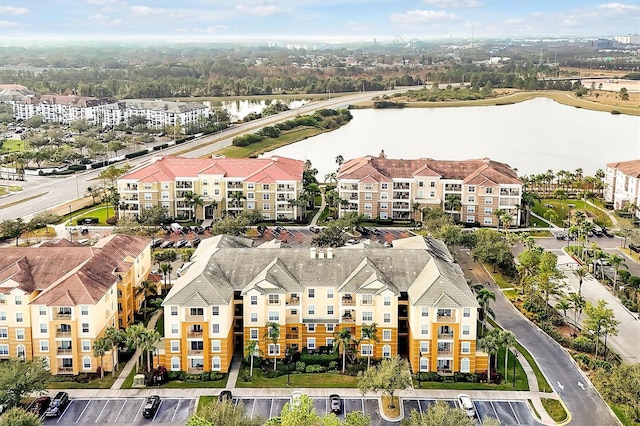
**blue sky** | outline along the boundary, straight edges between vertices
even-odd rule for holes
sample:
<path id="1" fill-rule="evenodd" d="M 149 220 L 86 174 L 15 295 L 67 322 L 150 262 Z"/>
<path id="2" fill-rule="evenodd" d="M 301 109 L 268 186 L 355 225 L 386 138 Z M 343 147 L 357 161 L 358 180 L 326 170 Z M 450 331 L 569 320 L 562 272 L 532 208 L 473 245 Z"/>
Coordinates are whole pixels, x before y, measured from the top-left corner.
<path id="1" fill-rule="evenodd" d="M 413 38 L 427 39 L 455 37 L 459 38 L 508 36 L 513 37 L 572 36 L 609 36 L 640 32 L 640 0 L 349 0 L 48 0 L 0 0 L 0 43 L 37 38 L 82 40 L 95 39 L 141 40 L 145 39 L 226 41 L 231 40 L 256 40 L 269 41 L 292 40 L 349 41 L 391 40 L 397 35 L 406 40 Z"/>

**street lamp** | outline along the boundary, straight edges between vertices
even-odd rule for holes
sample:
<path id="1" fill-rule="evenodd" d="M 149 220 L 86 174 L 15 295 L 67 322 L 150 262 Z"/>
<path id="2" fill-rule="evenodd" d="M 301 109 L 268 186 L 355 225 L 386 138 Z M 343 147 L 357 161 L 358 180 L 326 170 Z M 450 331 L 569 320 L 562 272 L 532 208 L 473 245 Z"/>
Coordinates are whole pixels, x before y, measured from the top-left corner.
<path id="1" fill-rule="evenodd" d="M 70 241 L 73 242 L 72 225 L 72 206 L 71 204 L 67 207 L 69 207 L 69 231 Z"/>
<path id="2" fill-rule="evenodd" d="M 288 346 L 285 351 L 285 355 L 287 363 L 287 386 L 290 386 L 290 365 L 291 359 L 292 353 L 291 355 L 291 350 Z"/>
<path id="3" fill-rule="evenodd" d="M 514 362 L 513 363 L 512 383 L 512 387 L 515 388 L 516 374 L 516 370 L 517 354 L 515 350 L 510 348 L 509 350 L 512 352 Z"/>

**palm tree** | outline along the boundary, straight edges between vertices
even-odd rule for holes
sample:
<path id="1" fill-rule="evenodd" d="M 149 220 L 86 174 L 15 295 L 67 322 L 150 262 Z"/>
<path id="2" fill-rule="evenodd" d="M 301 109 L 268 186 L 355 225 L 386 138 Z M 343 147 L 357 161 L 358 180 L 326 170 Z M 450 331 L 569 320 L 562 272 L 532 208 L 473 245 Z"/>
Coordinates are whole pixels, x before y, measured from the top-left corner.
<path id="1" fill-rule="evenodd" d="M 615 294 L 617 290 L 617 274 L 620 267 L 621 266 L 625 266 L 623 267 L 628 268 L 623 257 L 617 254 L 611 254 L 608 259 L 612 266 L 613 266 L 614 272 L 613 289 Z"/>
<path id="2" fill-rule="evenodd" d="M 500 231 L 500 226 L 503 225 L 503 228 L 506 229 L 506 224 L 507 220 L 511 219 L 511 217 L 510 213 L 503 209 L 497 209 L 494 213 L 497 219 L 497 230 Z"/>
<path id="3" fill-rule="evenodd" d="M 150 357 L 155 348 L 157 343 L 161 340 L 161 335 L 157 330 L 153 329 L 145 329 L 144 333 L 142 333 L 141 345 L 140 346 L 142 352 L 146 352 L 147 358 L 147 371 L 151 373 L 152 363 Z"/>
<path id="4" fill-rule="evenodd" d="M 418 202 L 416 202 L 411 205 L 414 215 L 414 219 L 415 223 L 420 222 L 422 218 L 421 217 L 419 221 L 418 218 L 416 218 L 417 213 L 421 210 L 421 204 Z"/>
<path id="5" fill-rule="evenodd" d="M 460 195 L 456 194 L 447 194 L 444 201 L 444 210 L 450 212 L 452 217 L 454 217 L 454 213 L 459 213 L 459 210 L 462 204 L 461 202 Z"/>
<path id="6" fill-rule="evenodd" d="M 574 273 L 579 280 L 579 290 L 578 294 L 581 295 L 581 289 L 583 282 L 584 279 L 588 273 L 588 269 L 583 266 L 579 266 L 581 267 L 576 268 L 574 272 Z"/>
<path id="7" fill-rule="evenodd" d="M 561 299 L 556 303 L 555 307 L 557 311 L 562 311 L 564 315 L 565 318 L 567 318 L 567 312 L 572 306 L 571 301 L 569 298 L 565 297 Z"/>
<path id="8" fill-rule="evenodd" d="M 365 340 L 372 342 L 379 342 L 379 339 L 377 335 L 377 324 L 374 322 L 367 326 L 364 322 L 362 325 L 361 330 L 361 337 L 360 341 Z M 371 367 L 370 366 L 370 362 L 373 352 L 373 343 L 372 346 L 372 350 L 367 359 L 367 368 Z"/>
<path id="9" fill-rule="evenodd" d="M 334 332 L 335 338 L 337 342 L 336 346 L 336 350 L 340 351 L 340 347 L 342 347 L 343 362 L 342 363 L 342 373 L 345 374 L 346 362 L 346 355 L 347 351 L 352 339 L 351 334 L 350 328 L 346 327 L 342 327 L 344 328 L 338 329 Z"/>
<path id="10" fill-rule="evenodd" d="M 476 290 L 476 297 L 478 302 L 480 306 L 482 318 L 481 317 L 482 324 L 483 334 L 486 329 L 486 321 L 487 315 L 492 315 L 490 316 L 495 317 L 493 310 L 489 306 L 491 300 L 495 301 L 496 297 L 495 293 L 483 287 Z"/>
<path id="11" fill-rule="evenodd" d="M 94 340 L 93 347 L 93 356 L 100 358 L 100 371 L 101 381 L 104 377 L 104 356 L 112 347 L 110 341 L 103 337 L 101 337 Z"/>
<path id="12" fill-rule="evenodd" d="M 275 322 L 268 322 L 266 325 L 266 331 L 264 337 L 268 344 L 270 341 L 274 346 L 274 352 L 273 350 L 274 358 L 274 372 L 277 368 L 277 357 L 279 351 L 275 350 L 280 333 L 280 325 Z"/>
<path id="13" fill-rule="evenodd" d="M 505 349 L 505 357 L 504 372 L 505 382 L 508 378 L 508 360 L 511 347 L 515 345 L 516 341 L 515 335 L 511 331 L 507 330 L 501 330 L 498 335 L 498 338 L 500 342 L 500 346 L 503 346 Z"/>
<path id="14" fill-rule="evenodd" d="M 583 310 L 586 306 L 586 300 L 580 294 L 574 293 L 569 294 L 569 300 L 573 309 L 574 313 L 574 331 L 573 336 L 577 335 L 576 331 L 578 326 L 578 322 L 582 314 Z"/>
<path id="15" fill-rule="evenodd" d="M 140 348 L 144 345 L 145 335 L 144 335 L 147 329 L 141 324 L 131 324 L 125 331 L 126 341 L 128 346 L 132 347 L 135 351 Z M 136 359 L 136 371 L 138 373 L 141 359 L 141 354 L 139 354 Z"/>
<path id="16" fill-rule="evenodd" d="M 484 337 L 478 340 L 479 345 L 484 351 L 488 353 L 489 357 L 488 361 L 487 384 L 491 383 L 491 356 L 498 353 L 499 347 L 499 342 L 495 333 L 487 333 Z"/>
<path id="17" fill-rule="evenodd" d="M 243 193 L 242 191 L 236 191 L 232 193 L 230 200 L 234 208 L 239 208 L 241 205 L 241 201 L 246 198 Z"/>
<path id="18" fill-rule="evenodd" d="M 189 207 L 193 209 L 193 212 L 190 212 L 189 214 L 193 213 L 193 218 L 197 220 L 197 210 L 198 206 L 203 206 L 204 202 L 201 195 L 193 192 L 189 191 L 183 195 L 186 203 Z"/>
<path id="19" fill-rule="evenodd" d="M 144 292 L 144 316 L 145 322 L 147 317 L 147 306 L 148 296 L 157 295 L 157 285 L 154 281 L 144 280 L 141 284 L 140 290 Z"/>
<path id="20" fill-rule="evenodd" d="M 120 329 L 113 327 L 108 327 L 105 331 L 104 338 L 109 342 L 112 352 L 112 368 L 114 371 L 118 362 L 118 353 L 117 349 L 118 345 L 124 341 L 125 337 L 123 333 Z"/>
<path id="21" fill-rule="evenodd" d="M 259 350 L 259 344 L 257 340 L 249 340 L 245 346 L 244 350 L 245 352 L 245 357 L 249 357 L 250 359 L 250 376 L 252 377 L 253 373 L 254 357 Z"/>
<path id="22" fill-rule="evenodd" d="M 163 294 L 166 294 L 167 290 L 167 277 L 169 277 L 169 283 L 170 281 L 170 273 L 172 272 L 173 268 L 174 267 L 170 264 L 168 263 L 164 263 L 160 265 L 161 272 L 163 273 L 164 279 L 164 283 Z"/>

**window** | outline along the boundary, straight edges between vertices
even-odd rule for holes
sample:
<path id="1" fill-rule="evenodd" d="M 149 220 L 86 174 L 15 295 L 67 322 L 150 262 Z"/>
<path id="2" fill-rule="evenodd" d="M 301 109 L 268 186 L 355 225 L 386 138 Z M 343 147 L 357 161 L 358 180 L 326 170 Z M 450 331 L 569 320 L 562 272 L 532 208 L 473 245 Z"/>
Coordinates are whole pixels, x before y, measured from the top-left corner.
<path id="1" fill-rule="evenodd" d="M 17 312 L 19 313 L 16 313 L 16 322 L 20 323 L 24 322 L 23 314 L 21 312 Z"/>
<path id="2" fill-rule="evenodd" d="M 191 316 L 203 316 L 204 314 L 204 309 L 202 308 L 190 308 L 189 312 Z"/>
<path id="3" fill-rule="evenodd" d="M 421 335 L 428 335 L 429 333 L 429 325 L 423 324 L 421 326 Z"/>
<path id="4" fill-rule="evenodd" d="M 389 189 L 388 188 L 388 183 L 381 183 L 380 185 L 380 189 L 385 190 Z"/>
<path id="5" fill-rule="evenodd" d="M 39 309 L 39 315 L 42 316 L 46 316 L 46 307 L 44 306 L 40 306 Z"/>
<path id="6" fill-rule="evenodd" d="M 475 186 L 468 186 L 467 190 L 469 191 L 467 192 L 474 193 L 475 191 Z"/>
<path id="7" fill-rule="evenodd" d="M 372 190 L 373 188 L 373 184 L 369 183 L 365 183 L 364 185 L 364 189 L 367 190 Z"/>
<path id="8" fill-rule="evenodd" d="M 335 324 L 326 324 L 326 331 L 332 333 L 334 332 L 335 328 Z"/>
<path id="9" fill-rule="evenodd" d="M 263 184 L 262 187 L 263 190 L 268 191 L 270 189 L 270 185 L 268 184 Z"/>
<path id="10" fill-rule="evenodd" d="M 217 356 L 214 356 L 212 359 L 212 370 L 217 371 L 217 370 L 221 370 L 221 358 Z"/>
<path id="11" fill-rule="evenodd" d="M 150 193 L 144 193 L 143 195 L 143 199 L 146 200 L 152 200 L 152 194 Z"/>
<path id="12" fill-rule="evenodd" d="M 311 338 L 312 337 L 308 338 L 307 339 L 307 348 L 310 349 L 315 349 L 316 347 L 316 339 L 315 337 Z"/>
<path id="13" fill-rule="evenodd" d="M 485 197 L 485 204 L 493 204 L 493 200 L 492 197 Z"/>
<path id="14" fill-rule="evenodd" d="M 435 191 L 430 191 L 429 193 L 429 197 L 431 198 L 435 198 L 436 194 Z"/>
<path id="15" fill-rule="evenodd" d="M 417 193 L 417 198 L 424 198 L 424 191 L 422 190 L 418 190 Z"/>
<path id="16" fill-rule="evenodd" d="M 372 193 L 368 192 L 364 194 L 364 199 L 367 200 L 372 200 L 373 198 L 373 197 Z"/>
<path id="17" fill-rule="evenodd" d="M 422 307 L 421 310 L 421 316 L 424 317 L 428 317 L 429 315 L 429 307 Z"/>
<path id="18" fill-rule="evenodd" d="M 331 347 L 333 347 L 334 343 L 334 338 L 326 338 L 326 346 Z"/>
<path id="19" fill-rule="evenodd" d="M 308 308 L 308 315 L 315 315 L 315 305 L 309 305 Z"/>
<path id="20" fill-rule="evenodd" d="M 220 307 L 218 306 L 212 306 L 212 316 L 219 316 L 220 312 Z"/>
<path id="21" fill-rule="evenodd" d="M 9 354 L 9 345 L 3 344 L 4 345 L 0 345 L 0 356 L 8 356 Z"/>
<path id="22" fill-rule="evenodd" d="M 250 322 L 254 323 L 258 322 L 258 314 L 256 313 L 251 313 L 250 316 Z"/>
<path id="23" fill-rule="evenodd" d="M 467 206 L 467 213 L 475 213 L 475 206 L 469 205 L 471 206 Z"/>
<path id="24" fill-rule="evenodd" d="M 91 351 L 91 345 L 90 340 L 82 340 L 81 343 L 81 348 L 82 352 L 87 352 Z"/>
<path id="25" fill-rule="evenodd" d="M 178 324 L 171 324 L 171 334 L 178 334 L 179 330 L 178 332 Z"/>
<path id="26" fill-rule="evenodd" d="M 172 340 L 170 344 L 170 351 L 174 353 L 180 352 L 180 341 L 178 340 Z"/>
<path id="27" fill-rule="evenodd" d="M 420 344 L 420 353 L 423 354 L 427 354 L 429 351 L 429 341 L 421 341 Z"/>
<path id="28" fill-rule="evenodd" d="M 334 315 L 334 306 L 332 305 L 328 305 L 327 308 L 327 315 Z"/>
<path id="29" fill-rule="evenodd" d="M 463 309 L 463 317 L 468 318 L 470 317 L 470 308 L 466 307 L 464 308 Z"/>
<path id="30" fill-rule="evenodd" d="M 466 221 L 467 223 L 471 223 L 475 222 L 475 216 L 466 216 Z"/>
<path id="31" fill-rule="evenodd" d="M 371 344 L 362 344 L 361 347 L 361 355 L 364 356 L 372 356 L 373 354 L 373 345 Z"/>
<path id="32" fill-rule="evenodd" d="M 267 211 L 270 210 L 270 205 L 268 204 L 263 204 L 263 210 Z"/>
<path id="33" fill-rule="evenodd" d="M 470 334 L 470 326 L 468 325 L 463 325 L 462 328 L 462 335 L 465 336 L 469 336 Z"/>
<path id="34" fill-rule="evenodd" d="M 391 346 L 389 345 L 384 345 L 382 351 L 382 357 L 385 358 L 390 358 L 391 356 Z"/>
<path id="35" fill-rule="evenodd" d="M 20 295 L 15 295 L 14 302 L 15 300 L 15 305 L 22 305 L 22 296 Z"/>
<path id="36" fill-rule="evenodd" d="M 435 188 L 436 186 L 436 182 L 434 181 L 430 181 L 430 185 L 428 185 L 432 188 Z"/>
<path id="37" fill-rule="evenodd" d="M 383 210 L 387 210 L 388 208 L 388 203 L 380 203 L 380 209 Z"/>
<path id="38" fill-rule="evenodd" d="M 6 339 L 7 337 L 8 339 L 8 328 L 0 328 L 0 338 Z"/>
<path id="39" fill-rule="evenodd" d="M 258 329 L 250 329 L 250 340 L 258 340 Z"/>
<path id="40" fill-rule="evenodd" d="M 270 200 L 270 194 L 263 194 L 262 199 L 266 201 Z"/>
<path id="41" fill-rule="evenodd" d="M 461 361 L 461 365 L 460 369 L 461 373 L 469 373 L 470 371 L 470 360 L 467 358 L 463 358 Z"/>
<path id="42" fill-rule="evenodd" d="M 161 199 L 168 200 L 170 198 L 169 193 L 168 191 L 162 191 L 161 194 Z"/>
<path id="43" fill-rule="evenodd" d="M 492 194 L 493 192 L 493 188 L 489 187 L 488 187 L 486 188 L 485 189 L 485 194 Z"/>
<path id="44" fill-rule="evenodd" d="M 24 340 L 25 338 L 24 329 L 16 329 L 16 339 L 19 340 Z"/>
<path id="45" fill-rule="evenodd" d="M 461 353 L 464 354 L 469 354 L 470 352 L 470 342 L 461 342 Z"/>
<path id="46" fill-rule="evenodd" d="M 82 323 L 81 330 L 82 328 L 82 333 L 89 333 L 90 331 L 89 323 Z"/>
<path id="47" fill-rule="evenodd" d="M 180 369 L 180 358 L 178 357 L 172 357 L 171 360 L 171 370 L 174 371 L 179 371 Z"/>
<path id="48" fill-rule="evenodd" d="M 315 296 L 315 289 L 310 288 L 309 290 L 308 288 L 308 297 L 310 298 L 314 298 Z"/>
<path id="49" fill-rule="evenodd" d="M 369 294 L 366 294 L 362 295 L 362 305 L 373 305 L 373 295 Z"/>
<path id="50" fill-rule="evenodd" d="M 49 341 L 47 340 L 40 340 L 40 351 L 43 352 L 49 352 Z"/>
<path id="51" fill-rule="evenodd" d="M 420 366 L 419 368 L 421 372 L 428 372 L 429 370 L 429 362 L 428 358 L 424 357 L 421 357 L 420 360 Z"/>
<path id="52" fill-rule="evenodd" d="M 268 316 L 268 320 L 274 322 L 279 321 L 279 312 L 277 311 L 269 311 Z"/>
<path id="53" fill-rule="evenodd" d="M 326 295 L 327 299 L 331 299 L 334 298 L 334 292 L 332 288 L 327 288 L 327 292 Z"/>
<path id="54" fill-rule="evenodd" d="M 176 306 L 171 306 L 171 316 L 178 316 L 178 307 Z"/>
<path id="55" fill-rule="evenodd" d="M 468 196 L 467 198 L 467 202 L 470 203 L 475 203 L 475 196 Z M 475 212 L 475 207 L 473 207 L 474 209 Z"/>
<path id="56" fill-rule="evenodd" d="M 81 306 L 81 315 L 83 316 L 87 316 L 88 314 L 88 306 L 84 305 L 86 306 Z"/>
<path id="57" fill-rule="evenodd" d="M 250 297 L 250 304 L 253 305 L 257 305 L 258 299 L 257 295 L 253 295 L 251 296 Z"/>
<path id="58" fill-rule="evenodd" d="M 280 355 L 280 344 L 269 344 L 268 347 L 268 352 L 270 356 L 279 355 Z"/>
<path id="59" fill-rule="evenodd" d="M 391 297 L 389 296 L 384 296 L 383 302 L 384 306 L 390 306 L 391 304 Z"/>
<path id="60" fill-rule="evenodd" d="M 250 190 L 254 190 L 255 188 L 255 184 L 253 183 L 247 183 L 247 189 Z"/>
<path id="61" fill-rule="evenodd" d="M 212 340 L 211 343 L 211 352 L 218 353 L 216 352 L 221 352 L 221 341 L 219 340 Z"/>
<path id="62" fill-rule="evenodd" d="M 372 312 L 370 311 L 366 311 L 362 312 L 362 321 L 367 322 L 373 321 L 372 320 Z"/>
<path id="63" fill-rule="evenodd" d="M 315 324 L 307 324 L 307 328 L 308 332 L 314 333 L 316 330 Z"/>
<path id="64" fill-rule="evenodd" d="M 383 330 L 383 341 L 390 341 L 391 339 L 391 330 Z"/>
<path id="65" fill-rule="evenodd" d="M 372 210 L 372 204 L 370 203 L 365 203 L 364 205 L 364 209 L 367 210 Z"/>
<path id="66" fill-rule="evenodd" d="M 5 321 L 7 320 L 6 311 L 0 311 L 0 321 Z"/>
<path id="67" fill-rule="evenodd" d="M 424 181 L 418 181 L 418 186 L 419 188 L 423 188 L 424 186 Z"/>
<path id="68" fill-rule="evenodd" d="M 268 297 L 268 303 L 274 305 L 280 304 L 279 303 L 279 295 L 277 294 L 269 294 Z"/>
<path id="69" fill-rule="evenodd" d="M 490 207 L 485 207 L 484 210 L 484 214 L 487 215 L 491 215 L 493 213 L 493 209 Z"/>
<path id="70" fill-rule="evenodd" d="M 388 213 L 384 212 L 381 212 L 380 214 L 380 218 L 383 219 L 388 219 Z"/>
<path id="71" fill-rule="evenodd" d="M 492 218 L 490 217 L 485 217 L 483 221 L 483 224 L 487 225 L 491 225 L 492 223 Z"/>
<path id="72" fill-rule="evenodd" d="M 83 365 L 83 370 L 91 370 L 92 366 L 91 359 L 92 358 L 88 356 L 84 356 L 83 359 L 82 363 Z"/>
<path id="73" fill-rule="evenodd" d="M 386 323 L 390 323 L 391 321 L 391 314 L 389 313 L 384 313 L 384 318 L 383 322 Z"/>
<path id="74" fill-rule="evenodd" d="M 212 325 L 212 334 L 218 334 L 220 331 L 220 324 L 215 323 L 213 324 Z"/>

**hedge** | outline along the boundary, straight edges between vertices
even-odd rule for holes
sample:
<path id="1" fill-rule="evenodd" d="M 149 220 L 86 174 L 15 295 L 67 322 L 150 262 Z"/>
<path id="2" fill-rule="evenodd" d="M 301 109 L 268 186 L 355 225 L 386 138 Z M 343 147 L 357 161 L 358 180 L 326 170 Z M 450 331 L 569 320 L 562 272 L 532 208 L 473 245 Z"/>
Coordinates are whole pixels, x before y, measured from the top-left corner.
<path id="1" fill-rule="evenodd" d="M 300 361 L 304 363 L 308 366 L 312 365 L 317 364 L 328 367 L 332 361 L 338 361 L 340 356 L 338 353 L 328 354 L 324 355 L 318 354 L 309 354 L 305 352 L 307 351 L 302 351 L 300 355 Z"/>
<path id="2" fill-rule="evenodd" d="M 138 157 L 144 155 L 148 153 L 149 152 L 145 149 L 146 150 L 142 150 L 126 154 L 125 157 L 125 158 L 129 159 Z"/>

